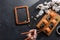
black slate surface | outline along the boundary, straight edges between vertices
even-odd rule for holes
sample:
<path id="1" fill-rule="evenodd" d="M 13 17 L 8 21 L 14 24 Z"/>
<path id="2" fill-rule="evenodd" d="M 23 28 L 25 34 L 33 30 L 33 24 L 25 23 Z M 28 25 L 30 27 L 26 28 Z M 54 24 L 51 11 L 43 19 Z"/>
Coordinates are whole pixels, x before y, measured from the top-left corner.
<path id="1" fill-rule="evenodd" d="M 34 16 L 35 19 L 35 16 L 38 12 L 39 10 L 36 9 L 36 7 L 39 3 L 43 3 L 45 1 L 50 1 L 48 0 L 0 0 L 0 40 L 24 40 L 26 37 L 26 35 L 21 35 L 20 33 L 27 31 L 29 31 L 31 29 L 36 28 L 36 25 L 38 22 L 43 16 L 41 16 L 41 17 L 36 20 L 38 21 L 35 21 L 35 20 L 31 18 L 31 16 Z M 31 21 L 29 24 L 21 25 L 16 25 L 15 20 L 14 11 L 14 7 L 19 6 L 23 6 L 21 5 L 25 5 L 29 6 L 29 10 L 30 14 Z M 56 30 L 54 30 L 50 36 L 46 36 L 44 33 L 40 33 L 37 38 L 37 40 L 60 40 L 60 36 L 56 34 Z M 59 25 L 59 24 L 58 23 L 58 25 Z M 30 25 L 30 26 L 29 27 L 29 25 Z"/>

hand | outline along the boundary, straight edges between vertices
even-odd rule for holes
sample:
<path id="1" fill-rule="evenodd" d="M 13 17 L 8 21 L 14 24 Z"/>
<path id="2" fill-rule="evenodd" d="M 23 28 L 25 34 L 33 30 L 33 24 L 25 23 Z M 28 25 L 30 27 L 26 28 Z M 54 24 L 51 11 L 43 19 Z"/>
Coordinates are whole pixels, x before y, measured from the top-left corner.
<path id="1" fill-rule="evenodd" d="M 31 38 L 29 39 L 33 40 L 37 38 L 37 30 L 36 29 L 32 29 L 32 31 L 31 29 L 27 35 L 29 37 L 26 39 Z"/>

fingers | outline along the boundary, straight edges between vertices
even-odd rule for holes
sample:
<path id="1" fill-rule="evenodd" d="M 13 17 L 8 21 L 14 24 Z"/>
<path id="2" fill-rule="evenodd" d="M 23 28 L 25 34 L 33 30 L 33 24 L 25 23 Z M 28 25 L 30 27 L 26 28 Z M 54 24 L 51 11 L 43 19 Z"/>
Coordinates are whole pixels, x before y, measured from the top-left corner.
<path id="1" fill-rule="evenodd" d="M 22 32 L 24 33 L 20 33 L 23 34 L 27 34 L 31 32 Z"/>

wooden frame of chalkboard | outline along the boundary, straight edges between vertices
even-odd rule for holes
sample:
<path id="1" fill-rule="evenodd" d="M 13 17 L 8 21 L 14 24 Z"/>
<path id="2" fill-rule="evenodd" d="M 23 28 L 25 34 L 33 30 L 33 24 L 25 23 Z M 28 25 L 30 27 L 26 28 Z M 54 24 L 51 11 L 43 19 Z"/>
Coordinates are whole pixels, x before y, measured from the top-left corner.
<path id="1" fill-rule="evenodd" d="M 16 7 L 15 8 L 15 14 L 16 24 L 25 24 L 30 22 L 30 16 L 28 8 L 28 6 L 18 6 Z M 25 8 L 26 10 L 27 18 L 28 20 L 21 22 L 17 21 L 20 20 L 18 18 L 18 14 L 17 9 L 22 9 L 20 8 Z"/>

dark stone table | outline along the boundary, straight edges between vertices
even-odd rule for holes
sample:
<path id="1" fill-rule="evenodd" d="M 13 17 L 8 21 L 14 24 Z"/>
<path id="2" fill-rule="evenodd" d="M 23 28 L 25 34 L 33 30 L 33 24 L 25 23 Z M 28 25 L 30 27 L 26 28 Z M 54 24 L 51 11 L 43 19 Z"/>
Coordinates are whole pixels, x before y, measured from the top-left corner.
<path id="1" fill-rule="evenodd" d="M 24 40 L 26 37 L 26 35 L 21 35 L 20 33 L 24 32 L 29 31 L 29 30 L 34 28 L 35 30 L 36 26 L 36 25 L 43 16 L 41 16 L 41 17 L 36 20 L 38 21 L 35 21 L 35 20 L 31 18 L 31 16 L 34 16 L 35 19 L 36 14 L 40 11 L 36 9 L 36 7 L 39 3 L 43 3 L 45 1 L 50 1 L 48 0 L 0 0 L 0 40 Z M 17 6 L 24 6 L 25 5 L 29 6 L 29 11 L 31 20 L 32 21 L 28 24 L 22 25 L 16 25 L 15 20 L 14 12 L 14 8 Z M 50 36 L 45 35 L 44 33 L 40 33 L 37 38 L 37 40 L 60 40 L 60 36 L 56 34 L 56 29 L 54 29 L 54 30 Z M 58 23 L 58 25 L 59 25 L 59 24 Z M 29 25 L 30 25 L 30 26 L 29 27 Z"/>

